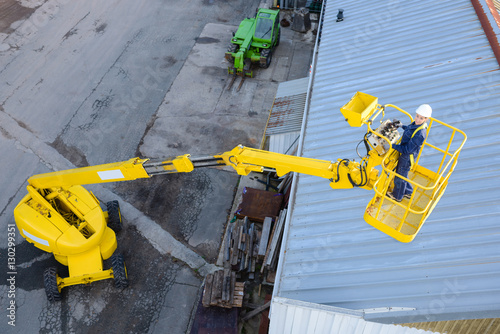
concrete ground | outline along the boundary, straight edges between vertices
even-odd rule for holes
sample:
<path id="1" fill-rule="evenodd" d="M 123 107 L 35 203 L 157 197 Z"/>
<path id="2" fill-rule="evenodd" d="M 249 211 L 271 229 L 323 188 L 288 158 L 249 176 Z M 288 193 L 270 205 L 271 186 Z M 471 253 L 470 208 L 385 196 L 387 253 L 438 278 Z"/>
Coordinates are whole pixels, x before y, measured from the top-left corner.
<path id="1" fill-rule="evenodd" d="M 14 223 L 13 209 L 26 192 L 26 179 L 37 173 L 125 160 L 135 156 L 158 158 L 182 154 L 203 155 L 229 150 L 239 143 L 258 148 L 278 83 L 306 76 L 310 65 L 313 43 L 311 34 L 303 35 L 284 27 L 279 47 L 268 70 L 255 70 L 255 78 L 246 80 L 240 91 L 225 89 L 228 83 L 227 66 L 223 56 L 231 35 L 242 18 L 253 15 L 260 1 L 235 0 L 231 1 L 145 1 L 131 0 L 70 2 L 66 0 L 37 0 L 27 1 L 1 0 L 0 5 L 0 146 L 1 161 L 0 228 L 5 232 L 0 239 L 0 262 L 4 268 L 0 272 L 0 333 L 85 333 L 89 332 L 130 333 L 184 333 L 188 330 L 192 312 L 195 308 L 204 276 L 214 269 L 222 237 L 239 179 L 236 174 L 225 170 L 210 169 L 121 183 L 88 186 L 102 202 L 116 199 L 120 202 L 125 228 L 118 236 L 118 246 L 126 261 L 131 286 L 123 291 L 115 289 L 111 280 L 64 288 L 62 302 L 50 304 L 46 299 L 42 279 L 43 270 L 49 266 L 58 266 L 62 276 L 67 269 L 57 263 L 52 256 L 33 247 L 17 233 L 14 246 L 8 245 L 7 228 Z M 15 272 L 6 267 L 11 254 L 15 259 Z M 13 303 L 16 307 L 14 313 L 6 309 Z"/>

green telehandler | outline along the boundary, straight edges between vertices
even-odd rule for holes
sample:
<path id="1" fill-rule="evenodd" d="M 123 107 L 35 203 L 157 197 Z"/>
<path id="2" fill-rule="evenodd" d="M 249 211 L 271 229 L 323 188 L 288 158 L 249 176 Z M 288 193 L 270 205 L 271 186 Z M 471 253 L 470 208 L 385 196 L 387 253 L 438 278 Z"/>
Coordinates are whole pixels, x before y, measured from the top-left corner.
<path id="1" fill-rule="evenodd" d="M 253 72 L 250 64 L 258 62 L 261 68 L 268 68 L 271 62 L 274 47 L 279 46 L 280 36 L 279 10 L 264 9 L 260 8 L 254 18 L 246 18 L 241 22 L 237 31 L 233 36 L 227 52 L 225 53 L 225 57 L 231 64 L 228 68 L 228 73 L 243 76 L 253 77 Z"/>

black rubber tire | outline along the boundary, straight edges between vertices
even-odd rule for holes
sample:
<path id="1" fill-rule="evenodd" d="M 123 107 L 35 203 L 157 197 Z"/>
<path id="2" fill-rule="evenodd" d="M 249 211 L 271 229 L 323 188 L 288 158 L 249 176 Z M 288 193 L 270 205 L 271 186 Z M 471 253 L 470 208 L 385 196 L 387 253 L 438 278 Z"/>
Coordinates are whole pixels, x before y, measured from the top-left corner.
<path id="1" fill-rule="evenodd" d="M 57 283 L 57 269 L 54 267 L 50 267 L 45 269 L 44 274 L 44 282 L 45 290 L 47 297 L 47 299 L 51 302 L 56 302 L 61 300 L 62 298 L 61 294 L 59 291 Z"/>
<path id="2" fill-rule="evenodd" d="M 113 254 L 111 258 L 115 287 L 120 288 L 124 288 L 128 287 L 129 283 L 125 263 L 122 254 Z"/>
<path id="3" fill-rule="evenodd" d="M 281 29 L 279 29 L 278 32 L 277 40 L 275 46 L 275 47 L 279 46 L 280 42 Z"/>
<path id="4" fill-rule="evenodd" d="M 238 44 L 230 43 L 230 45 L 228 47 L 227 52 L 234 53 L 238 52 L 239 46 Z M 230 56 L 227 56 L 226 58 L 230 63 L 234 63 L 234 57 Z"/>
<path id="5" fill-rule="evenodd" d="M 270 66 L 272 59 L 272 50 L 270 49 L 265 49 L 261 51 L 261 59 L 259 63 L 260 68 L 267 68 Z M 264 61 L 263 59 L 264 57 Z"/>
<path id="6" fill-rule="evenodd" d="M 120 210 L 118 201 L 114 200 L 106 203 L 108 215 L 108 227 L 109 227 L 116 233 L 117 233 L 122 230 L 122 225 L 121 212 Z"/>

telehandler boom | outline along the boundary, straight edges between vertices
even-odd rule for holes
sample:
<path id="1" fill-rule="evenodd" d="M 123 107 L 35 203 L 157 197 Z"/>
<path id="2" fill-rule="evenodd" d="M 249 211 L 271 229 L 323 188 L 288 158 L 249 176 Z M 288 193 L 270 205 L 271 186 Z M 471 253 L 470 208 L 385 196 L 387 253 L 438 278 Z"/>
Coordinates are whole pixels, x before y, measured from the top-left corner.
<path id="1" fill-rule="evenodd" d="M 188 173 L 197 168 L 224 166 L 232 166 L 240 176 L 252 172 L 262 172 L 265 167 L 274 169 L 279 176 L 294 172 L 317 176 L 328 180 L 332 189 L 345 189 L 357 187 L 375 191 L 375 195 L 367 206 L 364 217 L 367 222 L 381 231 L 402 242 L 411 242 L 443 194 L 466 139 L 464 132 L 433 118 L 428 126 L 427 135 L 435 127 L 440 127 L 439 133 L 442 138 L 445 129 L 450 131 L 450 138 L 446 143 L 446 148 L 442 149 L 425 141 L 417 162 L 406 180 L 413 185 L 414 191 L 410 199 L 405 199 L 399 203 L 385 196 L 396 174 L 394 170 L 400 154 L 391 147 L 400 137 L 394 122 L 383 120 L 376 130 L 370 127 L 378 116 L 384 117 L 388 108 L 395 109 L 412 120 L 412 116 L 405 111 L 393 105 L 378 105 L 378 98 L 359 92 L 340 110 L 350 125 L 356 127 L 366 125 L 368 129 L 363 139 L 368 153 L 358 162 L 347 159 L 329 161 L 286 155 L 240 146 L 220 154 L 198 157 L 192 157 L 188 154 L 157 161 L 135 158 L 126 161 L 36 175 L 28 179 L 27 194 L 15 208 L 14 216 L 21 235 L 40 249 L 52 253 L 59 262 L 69 267 L 69 277 L 60 278 L 54 268 L 47 269 L 44 274 L 45 290 L 50 301 L 61 300 L 60 290 L 67 286 L 114 278 L 116 286 L 122 288 L 128 285 L 127 274 L 122 255 L 114 254 L 117 247 L 115 232 L 121 230 L 121 216 L 118 203 L 114 201 L 107 203 L 107 211 L 103 211 L 96 197 L 81 185 L 89 184 L 124 181 L 150 177 L 158 174 Z M 422 151 L 431 149 L 443 155 L 437 162 L 437 168 L 433 170 L 418 164 Z M 111 258 L 112 268 L 103 271 L 103 260 Z"/>

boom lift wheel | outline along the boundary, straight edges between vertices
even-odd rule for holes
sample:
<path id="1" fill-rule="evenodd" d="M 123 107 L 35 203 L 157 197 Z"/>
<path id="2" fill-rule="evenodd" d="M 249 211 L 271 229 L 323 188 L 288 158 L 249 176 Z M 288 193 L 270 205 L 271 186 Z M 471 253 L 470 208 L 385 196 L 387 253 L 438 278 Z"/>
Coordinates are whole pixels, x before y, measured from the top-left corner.
<path id="1" fill-rule="evenodd" d="M 47 297 L 47 299 L 51 302 L 61 301 L 61 294 L 58 288 L 57 281 L 58 276 L 57 273 L 57 269 L 54 267 L 50 267 L 45 269 L 44 274 L 44 282 L 45 290 Z"/>
<path id="2" fill-rule="evenodd" d="M 117 233 L 122 230 L 122 223 L 121 214 L 118 201 L 114 200 L 106 203 L 108 214 L 108 226 L 116 233 Z"/>
<path id="3" fill-rule="evenodd" d="M 125 264 L 122 254 L 113 254 L 111 258 L 115 287 L 120 288 L 125 288 L 129 285 L 126 267 Z"/>

